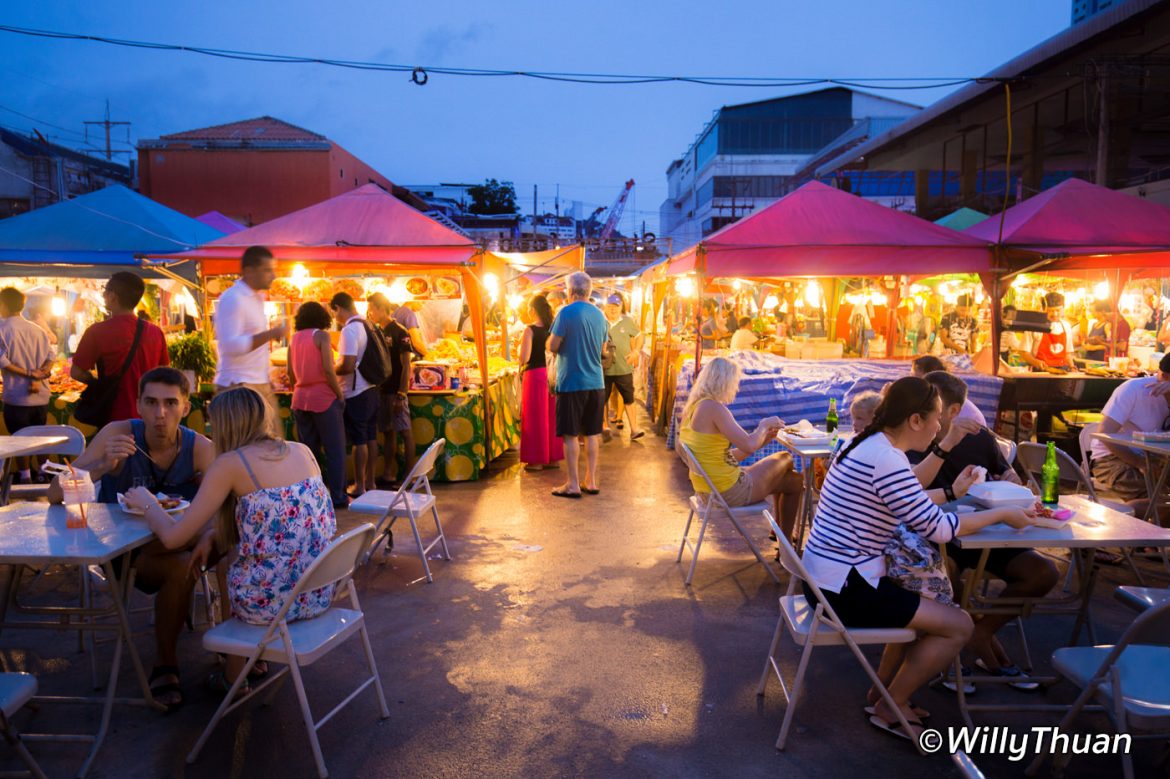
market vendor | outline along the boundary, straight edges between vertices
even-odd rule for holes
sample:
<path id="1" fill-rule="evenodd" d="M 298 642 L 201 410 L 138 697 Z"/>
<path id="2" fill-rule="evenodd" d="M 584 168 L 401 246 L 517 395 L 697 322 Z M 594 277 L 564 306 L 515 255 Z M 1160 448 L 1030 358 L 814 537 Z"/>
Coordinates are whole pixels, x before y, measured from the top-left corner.
<path id="1" fill-rule="evenodd" d="M 708 299 L 703 303 L 704 313 L 704 319 L 700 327 L 700 333 L 703 349 L 715 349 L 717 340 L 727 338 L 730 334 L 724 326 L 716 300 Z"/>
<path id="2" fill-rule="evenodd" d="M 943 316 L 940 323 L 939 337 L 948 353 L 961 354 L 968 354 L 973 350 L 975 335 L 978 327 L 976 319 L 970 313 L 971 300 L 969 295 L 961 295 L 957 300 L 954 310 Z"/>
<path id="3" fill-rule="evenodd" d="M 1045 297 L 1045 308 L 1050 327 L 1050 331 L 1044 334 L 1036 341 L 1032 355 L 1021 354 L 1025 361 L 1034 368 L 1042 370 L 1072 370 L 1076 368 L 1073 361 L 1074 347 L 1071 327 L 1063 320 L 1064 306 L 1064 296 L 1056 292 L 1049 292 Z"/>
<path id="4" fill-rule="evenodd" d="M 419 359 L 424 359 L 428 350 L 427 345 L 421 331 L 419 319 L 417 313 L 406 304 L 396 305 L 391 303 L 393 319 L 405 328 L 410 335 L 414 349 Z"/>

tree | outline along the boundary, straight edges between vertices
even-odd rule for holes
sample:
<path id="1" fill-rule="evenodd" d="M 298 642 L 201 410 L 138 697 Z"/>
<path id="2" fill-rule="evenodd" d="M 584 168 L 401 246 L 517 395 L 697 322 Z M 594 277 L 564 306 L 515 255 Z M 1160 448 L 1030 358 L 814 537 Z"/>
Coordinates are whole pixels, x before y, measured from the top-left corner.
<path id="1" fill-rule="evenodd" d="M 513 183 L 508 181 L 500 182 L 493 178 L 487 180 L 481 185 L 476 185 L 468 188 L 468 193 L 472 200 L 469 212 L 473 214 L 511 214 L 517 212 L 516 195 Z"/>

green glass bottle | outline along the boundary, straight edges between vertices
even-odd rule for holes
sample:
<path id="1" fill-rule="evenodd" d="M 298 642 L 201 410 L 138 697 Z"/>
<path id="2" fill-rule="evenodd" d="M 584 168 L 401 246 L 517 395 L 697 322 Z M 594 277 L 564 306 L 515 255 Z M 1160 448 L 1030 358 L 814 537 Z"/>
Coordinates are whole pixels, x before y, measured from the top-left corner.
<path id="1" fill-rule="evenodd" d="M 837 430 L 839 420 L 838 417 L 837 407 L 835 398 L 830 398 L 828 411 L 826 419 L 826 432 L 832 434 Z"/>
<path id="2" fill-rule="evenodd" d="M 1060 471 L 1057 459 L 1054 441 L 1049 441 L 1047 445 L 1047 454 L 1041 470 L 1041 500 L 1045 505 L 1054 506 L 1058 504 L 1059 498 L 1059 485 Z"/>

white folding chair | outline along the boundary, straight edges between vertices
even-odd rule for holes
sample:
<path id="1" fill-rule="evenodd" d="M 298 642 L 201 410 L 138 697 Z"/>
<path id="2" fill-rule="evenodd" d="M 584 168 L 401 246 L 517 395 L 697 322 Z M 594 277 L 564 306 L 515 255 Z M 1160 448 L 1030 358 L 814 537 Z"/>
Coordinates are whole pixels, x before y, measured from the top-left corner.
<path id="1" fill-rule="evenodd" d="M 757 690 L 757 695 L 763 697 L 770 676 L 774 674 L 779 681 L 786 700 L 786 710 L 775 747 L 783 751 L 814 646 L 848 646 L 882 698 L 897 714 L 899 723 L 907 734 L 911 733 L 910 726 L 860 648 L 860 645 L 910 643 L 917 639 L 917 631 L 907 628 L 856 629 L 846 627 L 824 598 L 820 589 L 809 577 L 801 560 L 769 511 L 762 512 L 777 537 L 781 562 L 790 575 L 788 592 L 779 598 L 780 613 Z M 785 628 L 796 646 L 803 647 L 797 670 L 790 688 L 776 659 L 776 653 Z M 806 581 L 818 600 L 815 609 L 798 590 L 800 581 Z M 915 747 L 922 751 L 914 739 Z"/>
<path id="2" fill-rule="evenodd" d="M 1015 442 L 1011 440 L 992 433 L 998 447 L 1009 466 L 1014 466 L 1016 455 L 1017 446 Z"/>
<path id="3" fill-rule="evenodd" d="M 27 774 L 41 779 L 45 779 L 45 775 L 22 741 L 19 734 L 10 722 L 12 716 L 36 695 L 38 685 L 35 677 L 26 673 L 7 672 L 0 674 L 0 732 L 5 740 L 17 753 L 28 769 Z"/>
<path id="4" fill-rule="evenodd" d="M 1058 732 L 1071 733 L 1073 724 L 1079 714 L 1093 703 L 1098 704 L 1112 722 L 1118 733 L 1137 738 L 1170 739 L 1170 675 L 1165 672 L 1170 663 L 1170 600 L 1139 614 L 1114 646 L 1068 647 L 1057 649 L 1052 658 L 1054 668 L 1065 678 L 1083 689 L 1060 723 Z M 1123 773 L 1126 779 L 1134 777 L 1131 750 L 1122 750 Z M 1041 752 L 1027 769 L 1027 775 L 1035 775 L 1048 755 Z M 1055 755 L 1057 772 L 1066 765 L 1070 755 Z M 1138 735 L 1130 734 L 1131 728 L 1144 732 Z"/>
<path id="5" fill-rule="evenodd" d="M 234 618 L 211 629 L 204 635 L 203 646 L 207 651 L 247 658 L 245 665 L 187 758 L 188 763 L 194 762 L 214 729 L 222 718 L 267 688 L 291 675 L 320 778 L 328 775 L 317 735 L 319 729 L 366 688 L 374 686 L 382 719 L 389 718 L 389 713 L 352 576 L 375 535 L 374 527 L 367 523 L 335 538 L 301 576 L 276 617 L 267 625 L 253 625 Z M 369 674 L 361 684 L 319 721 L 314 722 L 301 675 L 301 668 L 311 665 L 356 633 L 361 638 Z M 284 618 L 300 594 L 339 582 L 338 598 L 348 589 L 351 608 L 332 606 L 320 616 L 290 623 Z M 256 661 L 285 665 L 237 700 L 236 695 Z M 269 702 L 278 689 L 274 687 L 269 697 Z"/>
<path id="6" fill-rule="evenodd" d="M 747 543 L 756 558 L 776 583 L 780 583 L 778 575 L 764 559 L 753 541 L 740 524 L 739 518 L 757 518 L 769 505 L 767 501 L 740 507 L 731 507 L 716 488 L 688 446 L 680 441 L 678 446 L 689 469 L 702 477 L 709 490 L 706 497 L 696 492 L 689 499 L 689 512 L 675 563 L 680 563 L 684 550 L 691 549 L 692 561 L 684 583 L 690 587 L 709 522 L 716 516 L 726 516 L 739 534 Z M 700 531 L 693 546 L 689 540 L 689 530 L 696 513 L 701 517 Z"/>
<path id="7" fill-rule="evenodd" d="M 451 559 L 444 533 L 437 511 L 436 500 L 432 492 L 428 476 L 445 448 L 445 439 L 440 438 L 431 445 L 418 460 L 397 491 L 393 492 L 380 490 L 368 491 L 350 504 L 349 509 L 356 512 L 380 516 L 376 523 L 377 537 L 370 547 L 363 563 L 368 563 L 380 545 L 388 550 L 392 544 L 391 533 L 394 522 L 403 516 L 408 519 L 415 539 L 427 583 L 433 582 L 427 556 L 436 545 L 441 545 L 443 560 Z M 424 546 L 416 521 L 428 510 L 432 513 L 437 536 Z"/>
<path id="8" fill-rule="evenodd" d="M 15 437 L 52 436 L 62 435 L 68 438 L 67 442 L 41 448 L 26 457 L 51 456 L 64 456 L 72 459 L 81 455 L 85 448 L 85 439 L 80 429 L 67 425 L 39 425 L 24 428 L 14 434 Z M 9 459 L 4 465 L 3 485 L 0 489 L 0 505 L 7 505 L 10 500 L 32 500 L 48 496 L 48 484 L 12 484 L 15 469 Z"/>
<path id="9" fill-rule="evenodd" d="M 1123 585 L 1117 587 L 1114 592 L 1115 599 L 1137 612 L 1142 612 L 1170 601 L 1170 588 L 1157 588 Z"/>

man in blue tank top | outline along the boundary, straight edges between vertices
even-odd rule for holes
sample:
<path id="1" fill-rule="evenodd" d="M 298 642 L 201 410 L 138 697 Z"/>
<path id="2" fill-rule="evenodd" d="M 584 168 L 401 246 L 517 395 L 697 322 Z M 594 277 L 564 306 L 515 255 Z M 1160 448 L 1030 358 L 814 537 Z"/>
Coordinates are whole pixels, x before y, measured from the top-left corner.
<path id="1" fill-rule="evenodd" d="M 189 389 L 184 375 L 171 367 L 159 367 L 146 372 L 140 380 L 137 408 L 141 419 L 114 421 L 102 428 L 73 466 L 88 471 L 98 488 L 99 502 L 117 503 L 117 495 L 140 485 L 154 492 L 191 500 L 197 492 L 200 480 L 215 458 L 214 444 L 205 436 L 179 424 L 190 411 Z M 150 679 L 156 700 L 170 709 L 182 704 L 178 673 L 177 640 L 188 615 L 196 577 L 190 568 L 190 548 L 171 551 L 155 540 L 136 551 L 134 559 L 136 589 L 157 595 L 155 603 L 155 628 L 158 658 Z M 61 502 L 62 494 L 56 479 L 49 489 L 50 502 Z"/>

